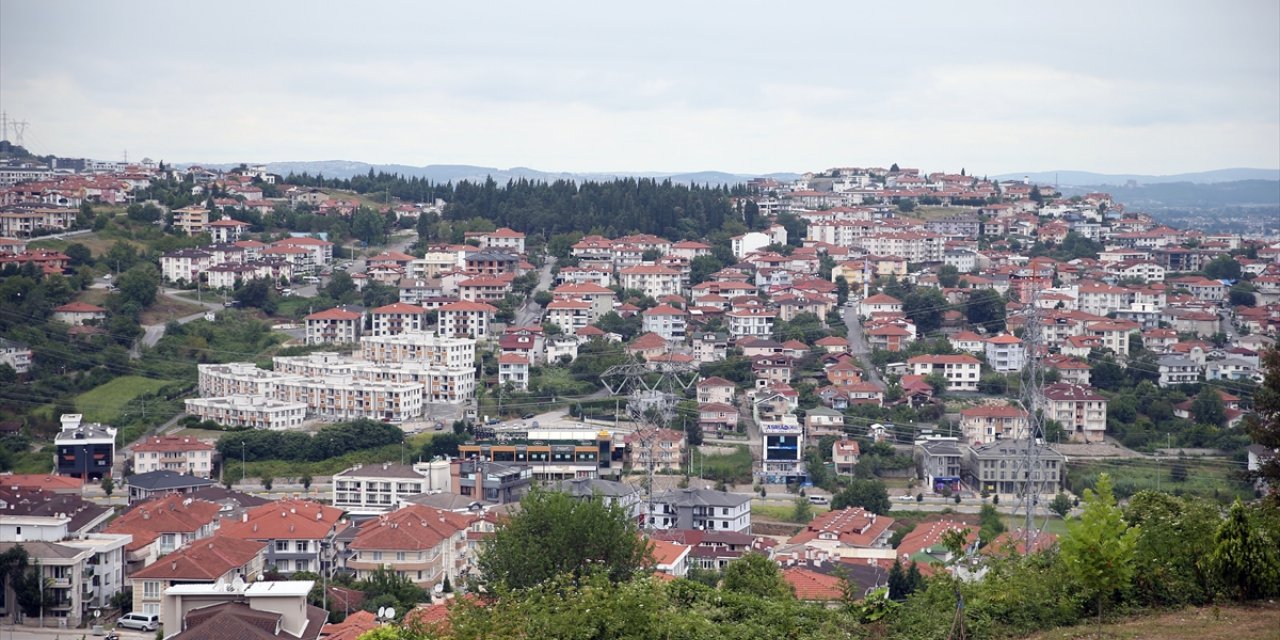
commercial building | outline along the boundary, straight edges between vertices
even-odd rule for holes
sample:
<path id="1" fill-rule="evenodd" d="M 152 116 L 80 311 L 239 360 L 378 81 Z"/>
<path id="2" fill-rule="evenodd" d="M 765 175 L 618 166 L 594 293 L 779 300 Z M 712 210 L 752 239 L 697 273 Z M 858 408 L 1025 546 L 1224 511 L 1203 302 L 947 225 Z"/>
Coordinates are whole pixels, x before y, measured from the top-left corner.
<path id="1" fill-rule="evenodd" d="M 762 448 L 761 477 L 765 483 L 784 484 L 795 482 L 803 482 L 806 478 L 803 455 L 803 427 L 793 417 L 788 415 L 781 421 L 765 422 L 760 425 L 762 436 Z"/>
<path id="2" fill-rule="evenodd" d="M 625 452 L 624 438 L 608 430 L 541 428 L 534 427 L 525 429 L 504 429 L 479 442 L 460 445 L 459 457 L 464 460 L 525 464 L 532 467 L 534 478 L 540 480 L 559 480 L 579 478 L 596 478 L 617 479 L 621 474 Z"/>
<path id="3" fill-rule="evenodd" d="M 1051 496 L 1060 489 L 1065 458 L 1045 445 L 1033 444 L 1035 461 L 1029 469 L 1026 463 L 1029 440 L 1003 440 L 966 448 L 965 472 L 974 488 L 1000 494 L 1021 494 L 1029 486 L 1035 492 L 1043 496 Z"/>
<path id="4" fill-rule="evenodd" d="M 61 414 L 61 430 L 55 437 L 54 470 L 60 475 L 76 476 L 86 481 L 100 480 L 106 475 L 110 475 L 114 461 L 116 432 L 115 428 L 96 423 L 84 423 L 82 414 Z"/>

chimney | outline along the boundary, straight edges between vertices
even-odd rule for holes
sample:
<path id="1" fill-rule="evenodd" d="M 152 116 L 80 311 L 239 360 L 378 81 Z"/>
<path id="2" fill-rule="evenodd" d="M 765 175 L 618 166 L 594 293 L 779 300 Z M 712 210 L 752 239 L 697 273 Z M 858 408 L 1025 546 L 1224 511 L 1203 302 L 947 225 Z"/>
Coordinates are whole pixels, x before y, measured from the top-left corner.
<path id="1" fill-rule="evenodd" d="M 242 522 L 248 522 L 248 515 L 247 511 L 243 513 L 242 514 Z"/>

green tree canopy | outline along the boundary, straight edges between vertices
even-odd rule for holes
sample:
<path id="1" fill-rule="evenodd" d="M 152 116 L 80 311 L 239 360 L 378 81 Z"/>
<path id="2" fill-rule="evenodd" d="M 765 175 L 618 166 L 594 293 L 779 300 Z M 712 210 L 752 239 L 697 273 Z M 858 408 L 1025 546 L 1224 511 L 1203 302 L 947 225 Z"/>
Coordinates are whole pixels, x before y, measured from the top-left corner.
<path id="1" fill-rule="evenodd" d="M 886 514 L 892 507 L 887 490 L 883 482 L 873 479 L 859 479 L 853 481 L 845 488 L 834 495 L 832 502 L 832 509 L 843 509 L 847 507 L 860 507 L 878 514 Z"/>
<path id="2" fill-rule="evenodd" d="M 757 596 L 763 598 L 786 598 L 793 597 L 794 593 L 789 583 L 784 579 L 777 563 L 758 553 L 748 553 L 725 567 L 723 577 L 722 588 L 727 591 Z"/>
<path id="3" fill-rule="evenodd" d="M 1140 527 L 1128 525 L 1116 503 L 1109 474 L 1102 473 L 1097 482 L 1097 491 L 1085 489 L 1085 505 L 1080 520 L 1068 522 L 1068 532 L 1061 542 L 1061 557 L 1069 572 L 1085 591 L 1096 602 L 1100 626 L 1105 605 L 1117 591 L 1127 588 L 1133 579 L 1135 550 L 1141 531 Z"/>
<path id="4" fill-rule="evenodd" d="M 614 581 L 625 581 L 651 564 L 647 541 L 640 536 L 637 523 L 620 504 L 605 505 L 602 500 L 581 500 L 564 493 L 535 489 L 521 500 L 521 510 L 483 544 L 477 561 L 482 581 L 487 584 L 516 589 L 535 586 L 565 573 L 578 578 L 598 570 Z"/>
<path id="5" fill-rule="evenodd" d="M 1233 504 L 1226 519 L 1218 528 L 1214 536 L 1214 547 L 1208 558 L 1209 567 L 1224 589 L 1233 597 L 1240 600 L 1248 600 L 1276 594 L 1280 585 L 1280 561 L 1276 549 L 1276 543 L 1262 528 L 1255 526 L 1243 504 L 1237 499 Z"/>

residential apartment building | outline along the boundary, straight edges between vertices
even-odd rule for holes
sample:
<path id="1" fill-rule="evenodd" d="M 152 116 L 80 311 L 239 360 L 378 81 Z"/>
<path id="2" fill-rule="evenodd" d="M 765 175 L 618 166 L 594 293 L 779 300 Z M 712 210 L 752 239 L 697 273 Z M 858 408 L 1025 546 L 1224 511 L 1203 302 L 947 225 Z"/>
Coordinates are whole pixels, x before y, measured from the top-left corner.
<path id="1" fill-rule="evenodd" d="M 165 558 L 129 575 L 133 596 L 132 611 L 166 616 L 163 604 L 166 591 L 175 586 L 221 582 L 229 586 L 238 578 L 244 583 L 255 581 L 264 569 L 264 557 L 267 543 L 221 536 L 214 536 L 197 542 L 169 554 Z"/>
<path id="2" fill-rule="evenodd" d="M 696 393 L 698 404 L 704 404 L 717 403 L 730 405 L 734 403 L 736 392 L 736 385 L 732 382 L 723 378 L 713 376 L 696 383 Z"/>
<path id="3" fill-rule="evenodd" d="M 1025 365 L 1025 348 L 1022 341 L 1017 337 L 1007 334 L 1003 334 L 991 338 L 985 341 L 984 346 L 985 356 L 988 364 L 996 371 L 1002 373 L 1021 371 Z"/>
<path id="4" fill-rule="evenodd" d="M 133 446 L 132 453 L 134 473 L 144 473 L 152 471 L 165 470 L 205 477 L 209 477 L 213 473 L 216 450 L 212 444 L 187 436 L 151 436 Z"/>
<path id="5" fill-rule="evenodd" d="M 138 503 L 107 525 L 103 533 L 118 535 L 130 535 L 131 539 L 127 546 L 125 559 L 128 565 L 130 574 L 157 561 L 161 557 L 193 542 L 212 536 L 219 524 L 220 505 L 213 502 L 189 498 L 183 495 L 174 494 L 155 498 Z"/>
<path id="6" fill-rule="evenodd" d="M 1171 355 L 1159 357 L 1157 361 L 1159 374 L 1158 386 L 1165 387 L 1181 384 L 1190 384 L 1199 383 L 1201 376 L 1201 365 L 1190 359 L 1182 356 Z"/>
<path id="7" fill-rule="evenodd" d="M 371 336 L 383 336 L 398 335 L 408 333 L 420 333 L 426 329 L 426 309 L 420 306 L 398 302 L 373 309 L 370 314 L 371 320 Z"/>
<path id="8" fill-rule="evenodd" d="M 1107 412 L 1108 400 L 1089 387 L 1063 382 L 1059 382 L 1044 387 L 1043 395 L 1047 403 L 1044 416 L 1060 424 L 1070 440 L 1081 442 L 1103 442 L 1107 425 Z"/>
<path id="9" fill-rule="evenodd" d="M 276 398 L 284 402 L 305 403 L 308 409 L 308 414 L 323 420 L 338 421 L 366 418 L 398 423 L 422 415 L 423 407 L 423 386 L 419 384 L 363 380 L 347 376 L 334 376 L 325 378 L 292 378 L 281 381 L 276 386 Z"/>
<path id="10" fill-rule="evenodd" d="M 210 420 L 226 427 L 247 427 L 257 429 L 282 430 L 294 430 L 302 428 L 307 416 L 307 405 L 302 402 L 281 401 L 270 397 L 243 395 L 218 396 L 217 397 L 184 399 L 184 407 L 187 414 L 205 420 Z"/>
<path id="11" fill-rule="evenodd" d="M 274 397 L 276 393 L 276 385 L 283 381 L 297 378 L 298 376 L 260 368 L 253 363 L 228 363 L 224 364 L 198 364 L 198 393 L 204 398 L 227 396 L 243 396 Z"/>
<path id="12" fill-rule="evenodd" d="M 638 265 L 619 270 L 619 278 L 621 285 L 624 289 L 634 289 L 643 292 L 643 294 L 657 299 L 669 295 L 682 295 L 683 291 L 682 275 L 679 271 L 658 265 Z"/>
<path id="13" fill-rule="evenodd" d="M 449 368 L 475 368 L 475 340 L 470 338 L 460 338 L 444 337 L 433 333 L 419 332 L 394 335 L 366 336 L 360 338 L 360 352 L 363 359 L 370 362 L 383 364 L 400 363 L 419 363 L 425 365 Z"/>
<path id="14" fill-rule="evenodd" d="M 662 304 L 646 310 L 641 314 L 643 331 L 656 333 L 671 343 L 683 343 L 686 337 L 688 313 L 682 310 L 667 304 Z"/>
<path id="15" fill-rule="evenodd" d="M 209 230 L 209 212 L 203 205 L 193 205 L 172 210 L 173 221 L 172 226 L 181 230 L 189 236 L 201 234 Z"/>
<path id="16" fill-rule="evenodd" d="M 754 337 L 768 338 L 772 333 L 774 320 L 778 314 L 775 310 L 761 306 L 747 306 L 734 309 L 725 314 L 727 326 L 730 336 L 735 339 Z"/>
<path id="17" fill-rule="evenodd" d="M 222 524 L 217 535 L 246 540 L 265 542 L 263 565 L 286 575 L 300 571 L 323 573 L 334 569 L 334 537 L 349 525 L 341 509 L 298 498 L 288 498 L 247 510 L 238 520 Z"/>
<path id="18" fill-rule="evenodd" d="M 359 464 L 334 475 L 331 490 L 332 505 L 355 516 L 366 516 L 386 513 L 396 508 L 404 498 L 431 490 L 445 488 L 431 486 L 428 475 L 414 466 L 389 463 L 367 465 Z"/>
<path id="19" fill-rule="evenodd" d="M 657 493 L 652 496 L 651 503 L 653 508 L 648 517 L 648 525 L 656 529 L 694 529 L 751 533 L 751 496 L 735 494 L 705 489 L 686 488 Z"/>
<path id="20" fill-rule="evenodd" d="M 947 391 L 977 391 L 981 365 L 980 361 L 970 355 L 924 355 L 910 358 L 906 363 L 910 374 L 915 375 L 928 376 L 936 373 L 942 375 L 947 383 Z"/>
<path id="21" fill-rule="evenodd" d="M 311 314 L 305 317 L 306 333 L 306 341 L 307 345 L 326 344 L 353 344 L 361 337 L 363 329 L 363 314 L 339 308 L 334 308 Z"/>
<path id="22" fill-rule="evenodd" d="M 0 337 L 0 365 L 8 365 L 19 375 L 29 372 L 34 352 L 25 344 L 6 339 Z"/>
<path id="23" fill-rule="evenodd" d="M 563 333 L 572 334 L 590 324 L 593 320 L 592 304 L 576 299 L 556 299 L 547 304 L 545 321 L 560 328 Z"/>
<path id="24" fill-rule="evenodd" d="M 1028 414 L 1023 408 L 1011 406 L 984 405 L 962 410 L 960 428 L 966 442 L 971 444 L 992 442 L 998 439 L 1026 438 L 1028 424 Z"/>
<path id="25" fill-rule="evenodd" d="M 657 469 L 679 469 L 684 461 L 685 451 L 685 432 L 669 429 L 642 429 L 627 435 L 624 440 L 627 446 L 627 456 L 630 463 L 635 469 L 647 468 L 652 464 Z"/>
<path id="26" fill-rule="evenodd" d="M 346 561 L 346 567 L 355 573 L 356 579 L 363 579 L 380 570 L 390 570 L 429 591 L 447 578 L 455 585 L 471 566 L 467 538 L 473 518 L 456 513 L 416 504 L 406 506 L 363 523 L 347 548 L 352 554 Z"/>
<path id="27" fill-rule="evenodd" d="M 961 485 L 965 456 L 955 438 L 933 437 L 916 441 L 913 451 L 913 457 L 916 463 L 918 476 L 929 490 L 935 493 L 958 490 Z"/>
<path id="28" fill-rule="evenodd" d="M 527 357 L 514 354 L 501 354 L 498 359 L 498 384 L 505 386 L 510 385 L 514 390 L 523 391 L 528 389 L 530 370 L 530 363 Z"/>
<path id="29" fill-rule="evenodd" d="M 438 331 L 440 335 L 445 337 L 483 339 L 490 336 L 490 326 L 497 309 L 491 305 L 479 302 L 456 302 L 441 306 L 439 310 Z"/>

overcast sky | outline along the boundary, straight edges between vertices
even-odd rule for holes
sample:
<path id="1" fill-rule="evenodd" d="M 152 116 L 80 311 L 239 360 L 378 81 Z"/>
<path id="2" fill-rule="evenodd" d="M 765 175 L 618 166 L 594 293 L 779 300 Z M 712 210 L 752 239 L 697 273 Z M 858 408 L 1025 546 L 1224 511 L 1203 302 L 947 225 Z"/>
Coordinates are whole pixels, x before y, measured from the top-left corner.
<path id="1" fill-rule="evenodd" d="M 414 2 L 92 2 L 0 0 L 0 108 L 28 123 L 25 141 L 34 152 L 108 159 L 151 157 L 171 162 L 250 162 L 345 159 L 379 163 L 525 166 L 550 171 L 806 171 L 838 166 L 905 166 L 986 174 L 1063 169 L 1162 174 L 1230 167 L 1280 168 L 1280 4 L 1274 0 L 1106 2 L 646 2 L 635 3 L 501 2 L 436 3 Z"/>

